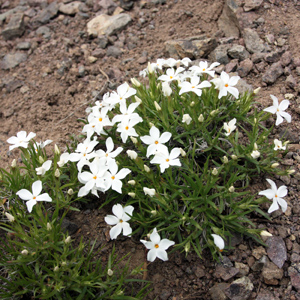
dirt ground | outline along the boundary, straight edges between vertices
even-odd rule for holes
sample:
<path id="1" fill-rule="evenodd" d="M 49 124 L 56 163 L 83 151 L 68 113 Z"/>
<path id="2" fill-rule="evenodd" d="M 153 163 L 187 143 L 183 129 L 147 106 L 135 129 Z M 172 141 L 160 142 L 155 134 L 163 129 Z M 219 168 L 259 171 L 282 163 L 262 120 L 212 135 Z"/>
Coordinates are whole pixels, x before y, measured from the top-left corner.
<path id="1" fill-rule="evenodd" d="M 80 135 L 82 124 L 77 120 L 86 116 L 85 109 L 98 93 L 103 94 L 114 89 L 125 81 L 130 82 L 130 78 L 139 76 L 139 71 L 146 67 L 148 61 L 153 62 L 157 59 L 170 57 L 165 48 L 165 41 L 192 37 L 204 34 L 208 37 L 217 36 L 219 45 L 226 34 L 217 24 L 225 5 L 226 0 L 106 1 L 80 0 L 85 6 L 85 11 L 69 15 L 59 12 L 43 24 L 36 25 L 35 17 L 55 1 L 49 0 L 0 0 L 0 15 L 18 6 L 26 6 L 24 20 L 25 32 L 20 36 L 7 40 L 0 35 L 0 158 L 0 166 L 5 167 L 18 157 L 18 151 L 9 152 L 6 140 L 21 130 L 37 133 L 37 141 L 53 140 L 63 150 L 70 134 Z M 283 128 L 288 130 L 288 137 L 292 145 L 285 160 L 287 165 L 294 168 L 299 177 L 276 178 L 276 182 L 287 185 L 289 192 L 288 200 L 289 208 L 286 213 L 275 213 L 271 222 L 259 220 L 257 226 L 266 228 L 283 241 L 287 257 L 282 267 L 276 269 L 269 260 L 270 255 L 266 247 L 262 247 L 251 239 L 236 237 L 234 247 L 224 253 L 224 260 L 222 266 L 213 261 L 209 253 L 204 252 L 202 260 L 192 254 L 171 253 L 168 262 L 156 261 L 148 266 L 148 279 L 154 283 L 148 299 L 174 300 L 185 299 L 225 299 L 244 300 L 300 299 L 300 275 L 297 270 L 300 259 L 300 206 L 298 202 L 300 189 L 299 158 L 300 99 L 298 98 L 300 69 L 300 6 L 297 0 L 232 0 L 226 2 L 234 2 L 244 11 L 239 26 L 253 28 L 267 45 L 263 54 L 277 52 L 274 56 L 255 63 L 251 53 L 252 66 L 243 79 L 254 88 L 261 87 L 257 101 L 267 106 L 271 105 L 270 93 L 283 100 L 286 94 L 293 94 L 288 112 L 292 115 L 292 123 L 272 132 L 275 137 L 279 136 Z M 102 199 L 82 207 L 82 212 L 67 216 L 77 227 L 74 237 L 84 236 L 86 241 L 98 239 L 98 246 L 108 241 L 108 247 L 103 252 L 103 258 L 113 243 L 107 239 L 109 230 L 104 221 L 104 216 L 110 212 L 110 206 L 98 211 Z M 108 45 L 103 47 L 99 39 L 88 37 L 86 23 L 98 14 L 112 10 L 101 7 L 101 3 L 114 3 L 127 9 L 125 13 L 131 15 L 132 21 L 126 28 L 105 39 Z M 115 244 L 118 252 L 124 255 L 131 251 L 133 266 L 143 263 L 145 255 L 144 245 L 130 238 L 119 238 Z M 292 62 L 284 67 L 284 72 L 272 83 L 264 82 L 262 78 L 268 67 L 277 62 L 286 51 L 292 58 Z M 253 287 L 248 295 L 242 288 L 230 291 L 231 283 L 244 275 L 252 282 Z M 26 59 L 13 68 L 4 67 L 5 56 L 16 52 L 26 54 Z M 248 3 L 260 3 L 259 7 L 246 13 L 245 8 Z M 233 40 L 233 44 L 246 45 L 241 34 Z M 10 17 L 0 21 L 1 31 L 7 27 Z M 233 274 L 238 266 L 234 263 L 240 263 L 246 271 Z M 264 265 L 256 269 L 258 262 Z M 56 3 L 70 3 L 62 0 Z M 265 263 L 261 261 L 263 257 L 267 259 Z M 90 57 L 98 58 L 94 62 Z"/>

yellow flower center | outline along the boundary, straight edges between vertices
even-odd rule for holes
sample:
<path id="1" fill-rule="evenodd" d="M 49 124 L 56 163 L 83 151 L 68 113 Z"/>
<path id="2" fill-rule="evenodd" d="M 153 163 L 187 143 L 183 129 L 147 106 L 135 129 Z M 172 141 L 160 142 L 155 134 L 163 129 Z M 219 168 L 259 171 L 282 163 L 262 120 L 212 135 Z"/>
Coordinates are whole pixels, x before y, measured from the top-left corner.
<path id="1" fill-rule="evenodd" d="M 204 71 L 207 69 L 203 68 L 203 72 Z"/>
<path id="2" fill-rule="evenodd" d="M 123 223 L 123 221 L 124 220 L 120 219 L 120 223 Z"/>
<path id="3" fill-rule="evenodd" d="M 169 159 L 166 159 L 166 162 L 169 162 Z"/>
<path id="4" fill-rule="evenodd" d="M 277 198 L 278 197 L 276 193 L 275 198 Z"/>
<path id="5" fill-rule="evenodd" d="M 115 176 L 113 176 L 110 178 L 114 180 L 115 178 Z"/>
<path id="6" fill-rule="evenodd" d="M 196 86 L 192 86 L 193 90 L 195 87 Z"/>
<path id="7" fill-rule="evenodd" d="M 157 141 L 155 141 L 156 146 L 159 142 Z"/>
<path id="8" fill-rule="evenodd" d="M 33 199 L 34 200 L 37 198 L 34 196 Z"/>
<path id="9" fill-rule="evenodd" d="M 106 153 L 105 156 L 108 157 L 108 153 Z"/>
<path id="10" fill-rule="evenodd" d="M 97 178 L 97 176 L 95 176 L 92 178 L 96 180 Z"/>
<path id="11" fill-rule="evenodd" d="M 127 126 L 126 125 L 125 130 L 128 130 L 130 128 Z"/>
<path id="12" fill-rule="evenodd" d="M 225 87 L 228 87 L 228 84 L 225 84 Z"/>
<path id="13" fill-rule="evenodd" d="M 173 79 L 173 76 L 170 76 L 170 79 Z"/>
<path id="14" fill-rule="evenodd" d="M 101 123 L 103 119 L 101 118 L 99 118 L 99 120 Z"/>
<path id="15" fill-rule="evenodd" d="M 157 244 L 155 244 L 155 248 L 159 248 L 159 245 Z"/>

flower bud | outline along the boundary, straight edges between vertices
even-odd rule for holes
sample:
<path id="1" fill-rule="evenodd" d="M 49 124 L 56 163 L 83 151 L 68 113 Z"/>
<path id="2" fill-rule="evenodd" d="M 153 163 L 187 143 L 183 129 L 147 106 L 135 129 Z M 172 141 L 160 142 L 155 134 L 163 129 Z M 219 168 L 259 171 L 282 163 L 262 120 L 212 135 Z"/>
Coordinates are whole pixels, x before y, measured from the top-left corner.
<path id="1" fill-rule="evenodd" d="M 55 143 L 54 148 L 54 150 L 55 154 L 60 155 L 61 152 L 60 151 L 57 145 Z"/>
<path id="2" fill-rule="evenodd" d="M 185 244 L 184 249 L 187 254 L 190 250 L 190 242 L 189 242 Z"/>
<path id="3" fill-rule="evenodd" d="M 136 87 L 140 87 L 141 86 L 140 82 L 136 79 L 135 78 L 131 78 L 131 80 L 132 84 L 136 86 Z"/>
<path id="4" fill-rule="evenodd" d="M 136 102 L 141 103 L 142 103 L 142 101 L 139 97 L 135 96 L 134 97 L 136 101 Z"/>
<path id="5" fill-rule="evenodd" d="M 283 144 L 283 146 L 287 145 L 290 141 L 285 141 Z"/>
<path id="6" fill-rule="evenodd" d="M 155 100 L 154 103 L 154 104 L 157 111 L 161 111 L 161 107 L 159 105 Z"/>
<path id="7" fill-rule="evenodd" d="M 128 195 L 133 198 L 135 198 L 136 194 L 133 192 L 129 192 Z"/>
<path id="8" fill-rule="evenodd" d="M 186 152 L 181 148 L 180 147 L 180 152 L 182 157 L 185 157 L 186 156 Z"/>
<path id="9" fill-rule="evenodd" d="M 69 189 L 68 189 L 67 193 L 69 194 L 67 195 L 71 195 L 70 196 L 74 194 L 74 192 L 72 188 L 71 188 Z"/>
<path id="10" fill-rule="evenodd" d="M 10 222 L 14 222 L 15 220 L 15 218 L 10 214 L 6 212 L 5 211 L 5 215 L 9 221 Z"/>
<path id="11" fill-rule="evenodd" d="M 215 167 L 212 171 L 212 175 L 216 176 L 218 173 L 218 171 Z"/>
<path id="12" fill-rule="evenodd" d="M 211 111 L 210 114 L 212 116 L 216 115 L 219 111 L 218 109 Z"/>
<path id="13" fill-rule="evenodd" d="M 192 107 L 196 104 L 195 103 L 193 100 L 190 104 L 190 107 Z"/>
<path id="14" fill-rule="evenodd" d="M 271 168 L 275 168 L 279 166 L 279 163 L 273 163 L 271 166 Z"/>
<path id="15" fill-rule="evenodd" d="M 144 165 L 144 169 L 148 174 L 150 172 L 150 168 L 148 166 Z"/>
<path id="16" fill-rule="evenodd" d="M 258 94 L 261 88 L 262 87 L 257 87 L 259 88 L 256 88 L 253 92 L 255 95 Z"/>
<path id="17" fill-rule="evenodd" d="M 65 261 L 61 263 L 62 268 L 63 267 L 67 265 L 67 263 Z"/>
<path id="18" fill-rule="evenodd" d="M 169 97 L 172 93 L 172 90 L 169 85 L 168 82 L 163 82 L 162 85 L 162 90 L 165 97 Z"/>
<path id="19" fill-rule="evenodd" d="M 154 126 L 155 125 L 151 122 L 149 122 L 149 124 L 150 128 Z"/>
<path id="20" fill-rule="evenodd" d="M 230 157 L 234 160 L 237 160 L 239 158 L 235 155 L 233 155 Z"/>
<path id="21" fill-rule="evenodd" d="M 69 235 L 64 241 L 66 244 L 71 242 L 71 237 Z"/>
<path id="22" fill-rule="evenodd" d="M 16 167 L 16 159 L 13 159 L 12 164 L 11 162 L 11 167 L 14 168 Z"/>
<path id="23" fill-rule="evenodd" d="M 113 271 L 110 269 L 109 268 L 107 272 L 108 276 L 112 276 L 113 275 Z"/>
<path id="24" fill-rule="evenodd" d="M 138 155 L 137 152 L 136 152 L 132 150 L 127 150 L 126 152 L 129 158 L 133 160 L 135 160 L 136 159 Z"/>
<path id="25" fill-rule="evenodd" d="M 29 253 L 27 249 L 25 249 L 21 251 L 21 254 L 25 256 L 29 254 L 27 253 Z"/>
<path id="26" fill-rule="evenodd" d="M 204 120 L 204 118 L 202 114 L 200 114 L 199 118 L 198 116 L 198 120 L 201 124 Z"/>
<path id="27" fill-rule="evenodd" d="M 128 184 L 133 185 L 137 184 L 136 183 L 136 181 L 134 180 L 130 180 L 129 179 Z"/>
<path id="28" fill-rule="evenodd" d="M 54 271 L 54 272 L 58 272 L 59 271 L 59 267 L 57 266 L 55 266 Z"/>
<path id="29" fill-rule="evenodd" d="M 47 229 L 48 231 L 52 230 L 52 226 L 48 221 L 47 225 Z"/>
<path id="30" fill-rule="evenodd" d="M 39 161 L 42 165 L 44 162 L 44 161 L 43 157 L 39 156 Z"/>
<path id="31" fill-rule="evenodd" d="M 131 141 L 135 144 L 139 143 L 138 142 L 137 138 L 136 138 L 132 136 L 130 136 Z"/>
<path id="32" fill-rule="evenodd" d="M 151 213 L 154 217 L 157 213 L 157 211 L 156 210 L 152 210 Z"/>
<path id="33" fill-rule="evenodd" d="M 264 237 L 268 237 L 272 236 L 272 234 L 265 230 L 262 230 L 260 233 L 261 236 Z"/>
<path id="34" fill-rule="evenodd" d="M 228 163 L 228 159 L 225 155 L 223 158 L 224 164 L 227 164 Z"/>
<path id="35" fill-rule="evenodd" d="M 287 170 L 287 174 L 290 175 L 296 172 L 295 171 L 294 169 L 290 169 L 292 170 Z"/>
<path id="36" fill-rule="evenodd" d="M 257 150 L 258 148 L 256 143 L 254 143 L 254 150 Z"/>
<path id="37" fill-rule="evenodd" d="M 257 119 L 255 117 L 254 119 L 254 124 L 258 123 L 257 122 Z"/>
<path id="38" fill-rule="evenodd" d="M 234 186 L 230 186 L 232 187 L 229 187 L 228 191 L 231 193 L 233 193 L 235 190 Z"/>
<path id="39" fill-rule="evenodd" d="M 148 68 L 147 66 L 149 74 L 152 74 L 153 73 L 153 69 L 150 62 L 148 62 Z"/>
<path id="40" fill-rule="evenodd" d="M 60 173 L 59 169 L 56 169 L 55 174 L 54 173 L 55 177 L 59 178 L 60 177 Z"/>

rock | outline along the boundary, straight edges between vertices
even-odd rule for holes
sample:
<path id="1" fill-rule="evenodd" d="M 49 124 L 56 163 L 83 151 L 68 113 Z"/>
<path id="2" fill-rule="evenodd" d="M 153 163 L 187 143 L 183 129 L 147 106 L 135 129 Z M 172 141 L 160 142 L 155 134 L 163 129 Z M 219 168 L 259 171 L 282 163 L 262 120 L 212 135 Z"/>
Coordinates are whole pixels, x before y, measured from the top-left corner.
<path id="1" fill-rule="evenodd" d="M 225 283 L 216 283 L 212 288 L 211 287 L 209 291 L 212 300 L 226 300 L 227 298 L 226 294 L 225 296 L 225 291 L 229 286 L 229 284 Z"/>
<path id="2" fill-rule="evenodd" d="M 276 300 L 279 298 L 275 298 L 269 291 L 265 290 L 266 291 L 260 291 L 255 300 Z"/>
<path id="3" fill-rule="evenodd" d="M 127 14 L 121 14 L 113 16 L 106 15 L 105 13 L 94 18 L 90 21 L 88 22 L 87 27 L 87 31 L 89 36 L 94 37 L 101 37 L 99 36 L 105 35 L 109 36 L 115 34 L 119 32 L 123 29 L 132 21 L 131 17 Z"/>
<path id="4" fill-rule="evenodd" d="M 105 49 L 106 48 L 108 44 L 108 40 L 107 36 L 103 35 L 102 35 L 98 37 L 97 41 L 96 41 L 99 47 L 103 49 Z"/>
<path id="5" fill-rule="evenodd" d="M 239 270 L 238 277 L 242 277 L 247 275 L 249 274 L 249 270 L 250 270 L 249 266 L 245 264 L 237 262 L 235 262 L 235 268 Z"/>
<path id="6" fill-rule="evenodd" d="M 266 62 L 271 63 L 273 63 L 279 61 L 280 57 L 280 56 L 279 52 L 275 51 L 272 51 L 274 52 L 267 53 L 264 58 Z"/>
<path id="7" fill-rule="evenodd" d="M 244 276 L 245 277 L 243 277 L 232 282 L 229 287 L 225 290 L 225 294 L 227 295 L 229 299 L 234 300 L 245 300 L 250 298 L 252 291 L 254 288 L 254 287 L 250 279 L 249 278 Z"/>
<path id="8" fill-rule="evenodd" d="M 24 12 L 25 11 L 28 9 L 28 6 L 18 6 L 14 8 L 5 12 L 5 13 L 0 14 L 0 24 L 4 22 L 5 20 L 11 16 L 16 13 Z"/>
<path id="9" fill-rule="evenodd" d="M 1 69 L 6 70 L 11 69 L 17 66 L 22 62 L 26 61 L 27 60 L 27 56 L 25 53 L 17 52 L 13 54 L 10 53 L 5 55 L 0 64 Z"/>
<path id="10" fill-rule="evenodd" d="M 255 272 L 259 272 L 264 268 L 265 264 L 269 261 L 267 257 L 268 256 L 263 255 L 265 256 L 262 256 L 259 260 L 254 262 L 255 263 L 251 266 L 251 270 L 253 270 Z"/>
<path id="11" fill-rule="evenodd" d="M 51 29 L 50 31 L 49 27 L 45 26 L 41 26 L 36 30 L 36 34 L 38 35 L 42 35 L 45 39 L 50 39 L 51 37 Z"/>
<path id="12" fill-rule="evenodd" d="M 282 54 L 281 58 L 281 62 L 282 66 L 286 66 L 290 64 L 292 61 L 292 55 L 290 51 L 286 51 L 286 52 Z"/>
<path id="13" fill-rule="evenodd" d="M 293 263 L 288 269 L 288 275 L 289 275 L 291 279 L 291 283 L 294 288 L 299 292 L 300 292 L 300 263 Z"/>
<path id="14" fill-rule="evenodd" d="M 288 77 L 287 75 L 286 82 L 285 80 L 287 86 L 295 90 L 295 89 L 297 85 L 297 83 L 294 77 L 292 76 L 294 75 L 289 75 Z"/>
<path id="15" fill-rule="evenodd" d="M 274 263 L 270 262 L 267 262 L 263 269 L 262 274 L 263 278 L 265 283 L 271 285 L 276 285 L 278 284 L 278 280 L 282 279 L 283 275 L 283 270 L 277 267 Z"/>
<path id="16" fill-rule="evenodd" d="M 268 84 L 273 84 L 284 72 L 284 71 L 282 67 L 280 62 L 279 62 L 272 64 L 266 71 L 262 77 L 262 81 Z"/>
<path id="17" fill-rule="evenodd" d="M 21 42 L 16 45 L 16 49 L 21 50 L 29 50 L 31 47 L 31 43 L 29 42 Z"/>
<path id="18" fill-rule="evenodd" d="M 267 34 L 265 37 L 266 40 L 268 44 L 272 44 L 270 45 L 274 44 L 275 38 L 273 34 Z"/>
<path id="19" fill-rule="evenodd" d="M 142 65 L 143 64 L 147 63 L 148 62 L 148 58 L 144 56 L 141 56 L 137 61 L 138 63 Z"/>
<path id="20" fill-rule="evenodd" d="M 107 48 L 107 52 L 106 54 L 107 56 L 111 56 L 117 58 L 122 55 L 122 50 L 119 48 L 114 46 L 110 46 Z"/>
<path id="21" fill-rule="evenodd" d="M 77 224 L 73 222 L 68 220 L 69 219 L 64 218 L 61 225 L 61 228 L 64 233 L 66 233 L 68 232 L 69 236 L 70 235 L 74 234 L 79 228 Z"/>
<path id="22" fill-rule="evenodd" d="M 238 89 L 240 94 L 244 94 L 246 92 L 252 93 L 253 91 L 253 89 L 252 85 L 248 84 L 245 80 L 241 79 L 240 79 L 235 87 Z"/>
<path id="23" fill-rule="evenodd" d="M 264 247 L 260 246 L 252 250 L 252 254 L 256 259 L 260 259 L 262 256 L 267 254 Z"/>
<path id="24" fill-rule="evenodd" d="M 249 11 L 257 9 L 260 7 L 263 1 L 264 0 L 246 0 L 243 9 L 244 7 L 244 11 L 248 12 Z"/>
<path id="25" fill-rule="evenodd" d="M 11 40 L 17 37 L 21 37 L 23 34 L 25 30 L 24 19 L 24 14 L 22 13 L 15 13 L 11 18 L 8 24 L 2 32 L 2 34 L 5 40 Z"/>
<path id="26" fill-rule="evenodd" d="M 102 10 L 106 10 L 106 12 L 108 15 L 112 15 L 115 10 L 117 6 L 113 1 L 114 0 L 102 0 L 98 2 L 99 10 L 102 9 Z"/>
<path id="27" fill-rule="evenodd" d="M 246 49 L 251 53 L 263 52 L 265 49 L 265 47 L 257 32 L 254 30 L 250 28 L 245 28 L 243 32 L 243 35 L 245 43 Z"/>
<path id="28" fill-rule="evenodd" d="M 242 61 L 248 58 L 249 58 L 250 54 L 249 53 L 245 48 L 244 46 L 240 45 L 234 45 L 229 49 L 228 50 L 228 55 L 231 57 L 240 61 Z"/>
<path id="29" fill-rule="evenodd" d="M 268 246 L 267 251 L 268 256 L 274 264 L 275 263 L 281 269 L 284 263 L 287 259 L 287 252 L 286 247 L 284 241 L 281 237 L 275 236 L 271 236 L 273 237 L 268 238 L 266 242 L 267 246 Z"/>
<path id="30" fill-rule="evenodd" d="M 47 24 L 52 19 L 58 14 L 58 7 L 59 7 L 56 1 L 48 5 L 48 7 L 39 12 L 32 20 L 31 23 L 32 23 L 34 27 L 38 27 L 41 25 Z"/>
<path id="31" fill-rule="evenodd" d="M 218 20 L 218 27 L 222 29 L 226 37 L 230 37 L 232 36 L 236 38 L 240 37 L 240 27 L 239 22 L 237 16 L 237 14 L 239 7 L 236 0 L 226 0 L 222 13 Z"/>
<path id="32" fill-rule="evenodd" d="M 225 267 L 221 265 L 217 265 L 215 273 L 215 275 L 217 278 L 221 278 L 225 281 L 227 281 L 232 278 L 236 276 L 239 272 L 239 269 L 237 269 L 233 267 Z"/>
<path id="33" fill-rule="evenodd" d="M 265 56 L 265 54 L 263 53 L 254 53 L 251 57 L 252 62 L 256 64 L 262 61 L 263 61 L 263 60 Z"/>
<path id="34" fill-rule="evenodd" d="M 165 42 L 165 49 L 169 54 L 170 57 L 177 57 L 181 58 L 188 57 L 192 59 L 207 57 L 207 55 L 217 47 L 217 42 L 215 38 L 208 38 L 204 35 L 202 36 L 196 36 L 186 39 L 171 40 Z"/>
<path id="35" fill-rule="evenodd" d="M 96 62 L 97 61 L 97 57 L 93 56 L 88 56 L 87 59 L 90 64 L 92 64 Z"/>
<path id="36" fill-rule="evenodd" d="M 22 87 L 24 84 L 24 82 L 20 80 L 13 80 L 9 82 L 5 85 L 5 87 L 8 93 L 15 91 L 18 88 Z"/>
<path id="37" fill-rule="evenodd" d="M 97 58 L 102 58 L 106 55 L 106 51 L 103 49 L 96 49 L 92 52 L 92 56 L 96 57 Z"/>
<path id="38" fill-rule="evenodd" d="M 244 77 L 246 77 L 253 68 L 253 62 L 248 58 L 246 59 L 240 63 L 240 64 L 237 70 L 238 75 L 243 78 Z"/>
<path id="39" fill-rule="evenodd" d="M 227 73 L 234 72 L 237 70 L 238 64 L 238 59 L 234 59 L 232 60 L 226 65 L 225 70 Z"/>
<path id="40" fill-rule="evenodd" d="M 133 6 L 134 5 L 133 1 L 124 0 L 120 0 L 120 7 L 124 9 L 125 10 L 130 10 Z"/>
<path id="41" fill-rule="evenodd" d="M 220 45 L 217 47 L 210 53 L 209 58 L 211 60 L 215 62 L 219 62 L 221 64 L 225 64 L 229 63 L 229 58 L 227 54 L 227 52 L 229 48 L 229 46 L 225 44 L 221 45 Z"/>
<path id="42" fill-rule="evenodd" d="M 59 12 L 60 12 L 67 15 L 74 15 L 80 11 L 80 6 L 84 5 L 83 4 L 83 3 L 79 1 L 75 1 L 67 4 L 60 3 L 58 8 Z"/>

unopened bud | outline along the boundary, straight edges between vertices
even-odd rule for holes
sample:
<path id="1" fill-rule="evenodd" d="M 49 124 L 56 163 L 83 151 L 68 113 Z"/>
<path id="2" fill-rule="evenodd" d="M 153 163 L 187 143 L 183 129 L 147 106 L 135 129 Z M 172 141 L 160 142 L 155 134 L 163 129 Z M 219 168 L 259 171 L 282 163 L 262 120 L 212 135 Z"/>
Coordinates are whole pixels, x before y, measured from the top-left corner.
<path id="1" fill-rule="evenodd" d="M 47 229 L 48 231 L 52 230 L 52 226 L 48 221 L 47 225 Z"/>
<path id="2" fill-rule="evenodd" d="M 13 159 L 12 164 L 11 162 L 11 167 L 14 168 L 16 167 L 16 159 Z"/>
<path id="3" fill-rule="evenodd" d="M 141 103 L 142 103 L 142 101 L 139 97 L 135 96 L 134 97 L 136 101 L 136 102 Z"/>
<path id="4" fill-rule="evenodd" d="M 6 212 L 5 211 L 5 215 L 9 221 L 10 222 L 14 222 L 15 220 L 15 218 L 10 214 Z"/>
<path id="5" fill-rule="evenodd" d="M 182 157 L 185 157 L 186 156 L 186 152 L 181 148 L 180 147 L 180 152 Z"/>
<path id="6" fill-rule="evenodd" d="M 57 266 L 55 266 L 54 271 L 54 272 L 58 272 L 59 271 L 59 267 Z"/>
<path id="7" fill-rule="evenodd" d="M 235 190 L 234 186 L 230 186 L 232 187 L 229 187 L 228 191 L 231 193 L 233 193 Z"/>
<path id="8" fill-rule="evenodd" d="M 283 146 L 287 145 L 290 141 L 285 141 L 283 144 Z"/>
<path id="9" fill-rule="evenodd" d="M 55 143 L 54 148 L 54 150 L 55 154 L 60 155 L 61 152 L 60 151 L 57 145 Z"/>
<path id="10" fill-rule="evenodd" d="M 60 173 L 59 169 L 56 169 L 55 174 L 54 173 L 55 177 L 59 178 L 60 177 Z"/>
<path id="11" fill-rule="evenodd" d="M 152 210 L 151 213 L 154 217 L 157 213 L 157 211 L 156 210 Z"/>
<path id="12" fill-rule="evenodd" d="M 126 152 L 129 158 L 133 160 L 135 160 L 138 156 L 137 152 L 136 152 L 132 150 L 127 150 Z"/>
<path id="13" fill-rule="evenodd" d="M 271 166 L 271 168 L 275 168 L 279 166 L 279 163 L 273 163 Z"/>
<path id="14" fill-rule="evenodd" d="M 150 172 L 150 168 L 148 166 L 144 165 L 144 169 L 148 174 Z"/>
<path id="15" fill-rule="evenodd" d="M 216 110 L 214 110 L 210 112 L 211 117 L 212 116 L 216 115 L 219 111 L 218 109 Z"/>
<path id="16" fill-rule="evenodd" d="M 271 237 L 272 235 L 272 234 L 265 230 L 262 230 L 260 233 L 261 236 L 264 237 Z"/>
<path id="17" fill-rule="evenodd" d="M 21 254 L 25 256 L 29 254 L 27 253 L 29 253 L 27 249 L 25 249 L 21 251 Z"/>
<path id="18" fill-rule="evenodd" d="M 293 169 L 289 170 L 287 172 L 288 175 L 294 174 L 292 173 L 295 173 L 295 170 Z"/>
<path id="19" fill-rule="evenodd" d="M 196 104 L 195 103 L 193 100 L 190 104 L 190 107 L 192 107 Z"/>
<path id="20" fill-rule="evenodd" d="M 254 150 L 257 150 L 258 148 L 256 143 L 254 143 Z"/>
<path id="21" fill-rule="evenodd" d="M 70 188 L 67 192 L 69 196 L 70 194 L 70 196 L 74 194 L 74 192 L 72 188 Z"/>
<path id="22" fill-rule="evenodd" d="M 218 173 L 218 171 L 215 167 L 212 171 L 212 175 L 216 176 Z"/>
<path id="23" fill-rule="evenodd" d="M 260 87 L 256 88 L 253 92 L 254 94 L 258 94 L 261 88 L 262 87 Z"/>
<path id="24" fill-rule="evenodd" d="M 200 114 L 199 118 L 198 116 L 198 120 L 201 124 L 204 120 L 204 118 L 202 114 Z"/>
<path id="25" fill-rule="evenodd" d="M 39 161 L 41 165 L 42 163 L 43 165 L 44 161 L 43 157 L 39 156 Z"/>
<path id="26" fill-rule="evenodd" d="M 153 73 L 153 69 L 150 62 L 148 62 L 148 68 L 147 66 L 149 74 L 152 74 Z"/>
<path id="27" fill-rule="evenodd" d="M 128 184 L 133 185 L 137 184 L 136 183 L 136 181 L 134 180 L 130 180 L 129 179 Z"/>
<path id="28" fill-rule="evenodd" d="M 154 103 L 154 104 L 157 111 L 161 111 L 161 107 L 159 105 L 155 100 Z"/>
<path id="29" fill-rule="evenodd" d="M 187 254 L 190 250 L 190 242 L 189 242 L 185 244 L 184 249 Z"/>
<path id="30" fill-rule="evenodd" d="M 254 119 L 254 124 L 258 123 L 257 122 L 257 119 L 255 117 Z"/>
<path id="31" fill-rule="evenodd" d="M 133 192 L 129 192 L 128 195 L 133 198 L 135 198 L 136 194 Z"/>
<path id="32" fill-rule="evenodd" d="M 131 78 L 131 80 L 132 84 L 136 86 L 136 87 L 140 87 L 141 86 L 140 82 L 136 79 L 135 78 Z"/>
<path id="33" fill-rule="evenodd" d="M 65 261 L 61 263 L 62 268 L 63 267 L 67 265 L 67 263 Z"/>
<path id="34" fill-rule="evenodd" d="M 151 122 L 149 122 L 149 124 L 150 128 L 154 126 L 155 125 Z"/>
<path id="35" fill-rule="evenodd" d="M 66 244 L 71 242 L 71 237 L 69 235 L 64 241 Z"/>
<path id="36" fill-rule="evenodd" d="M 137 138 L 136 138 L 132 136 L 130 136 L 131 141 L 135 144 L 139 143 L 138 142 Z"/>
<path id="37" fill-rule="evenodd" d="M 235 155 L 233 155 L 230 157 L 234 160 L 237 160 L 239 158 Z"/>
<path id="38" fill-rule="evenodd" d="M 223 158 L 224 164 L 227 164 L 228 163 L 228 159 L 225 155 Z"/>
<path id="39" fill-rule="evenodd" d="M 109 268 L 107 272 L 108 276 L 112 276 L 113 275 L 113 271 L 110 269 Z"/>

